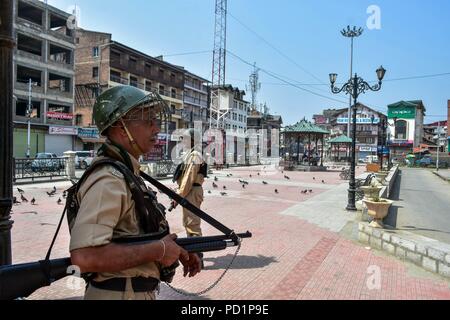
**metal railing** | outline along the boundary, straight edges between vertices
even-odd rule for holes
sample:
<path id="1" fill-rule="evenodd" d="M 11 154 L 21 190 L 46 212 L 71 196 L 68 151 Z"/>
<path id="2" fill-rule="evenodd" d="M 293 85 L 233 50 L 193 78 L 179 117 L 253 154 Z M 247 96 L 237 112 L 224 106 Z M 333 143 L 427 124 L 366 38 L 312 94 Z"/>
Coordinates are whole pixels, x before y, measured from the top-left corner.
<path id="1" fill-rule="evenodd" d="M 169 160 L 161 160 L 156 162 L 156 176 L 159 177 L 164 177 L 173 174 L 176 168 L 176 164 L 173 161 Z"/>
<path id="2" fill-rule="evenodd" d="M 31 159 L 25 158 L 15 158 L 13 162 L 13 181 L 25 179 L 31 179 L 32 182 L 37 178 L 50 178 L 51 180 L 56 177 L 66 177 L 66 171 L 65 169 L 66 165 L 66 158 Z"/>

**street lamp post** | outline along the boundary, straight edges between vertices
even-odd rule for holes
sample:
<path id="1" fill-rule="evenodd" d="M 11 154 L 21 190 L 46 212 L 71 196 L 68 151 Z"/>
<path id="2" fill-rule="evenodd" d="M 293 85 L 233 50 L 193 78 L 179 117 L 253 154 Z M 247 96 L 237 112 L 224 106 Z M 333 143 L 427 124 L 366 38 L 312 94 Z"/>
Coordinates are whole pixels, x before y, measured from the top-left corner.
<path id="1" fill-rule="evenodd" d="M 30 145 L 31 141 L 30 136 L 31 127 L 32 109 L 33 111 L 31 98 L 32 94 L 32 86 L 37 84 L 38 83 L 33 83 L 31 78 L 29 79 L 28 98 L 28 104 L 26 113 L 27 119 L 27 144 L 26 157 L 30 159 Z"/>
<path id="2" fill-rule="evenodd" d="M 357 101 L 358 96 L 368 90 L 377 91 L 381 89 L 382 80 L 384 77 L 386 71 L 381 65 L 376 71 L 378 79 L 378 83 L 372 86 L 371 86 L 355 73 L 354 77 L 352 78 L 340 88 L 334 86 L 337 78 L 337 74 L 332 72 L 329 76 L 331 84 L 331 90 L 335 95 L 343 91 L 354 99 L 353 108 L 353 115 L 352 120 L 353 124 L 352 131 L 352 145 L 351 158 L 350 179 L 348 193 L 348 203 L 346 209 L 350 211 L 356 211 L 355 199 L 356 185 L 355 181 L 356 151 L 356 123 Z"/>
<path id="3" fill-rule="evenodd" d="M 342 35 L 351 39 L 351 47 L 350 68 L 350 78 L 352 77 L 353 73 L 353 41 L 355 37 L 359 37 L 362 34 L 363 30 L 362 28 L 358 28 L 358 30 L 355 26 L 352 28 L 349 27 L 351 26 L 347 26 L 347 28 L 342 30 L 341 33 Z M 349 96 L 348 120 L 347 131 L 347 135 L 349 138 L 350 134 L 350 124 L 352 100 L 352 96 Z"/>

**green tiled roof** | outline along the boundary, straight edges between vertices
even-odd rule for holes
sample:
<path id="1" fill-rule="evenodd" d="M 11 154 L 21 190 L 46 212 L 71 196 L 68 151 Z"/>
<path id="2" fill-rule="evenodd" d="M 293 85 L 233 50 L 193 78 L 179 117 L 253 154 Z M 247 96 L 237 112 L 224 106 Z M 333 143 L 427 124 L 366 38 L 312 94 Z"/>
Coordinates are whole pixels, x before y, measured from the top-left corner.
<path id="1" fill-rule="evenodd" d="M 324 134 L 328 134 L 330 133 L 326 130 L 310 122 L 305 119 L 304 119 L 291 126 L 286 126 L 284 132 L 289 133 L 289 132 L 296 133 L 315 133 Z"/>
<path id="2" fill-rule="evenodd" d="M 330 144 L 345 143 L 351 143 L 352 141 L 353 140 L 345 135 L 341 135 L 339 136 L 334 138 L 330 140 L 329 141 Z"/>

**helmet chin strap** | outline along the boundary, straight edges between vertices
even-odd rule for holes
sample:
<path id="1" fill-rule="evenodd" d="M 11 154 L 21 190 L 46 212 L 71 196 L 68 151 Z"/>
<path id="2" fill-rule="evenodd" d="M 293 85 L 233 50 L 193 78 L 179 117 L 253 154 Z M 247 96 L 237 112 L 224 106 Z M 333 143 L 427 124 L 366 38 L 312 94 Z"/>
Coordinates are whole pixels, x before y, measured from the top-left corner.
<path id="1" fill-rule="evenodd" d="M 124 128 L 129 140 L 132 147 L 139 155 L 141 155 L 145 153 L 140 147 L 134 139 L 129 131 L 126 126 L 123 120 L 124 119 L 120 119 L 121 122 Z"/>

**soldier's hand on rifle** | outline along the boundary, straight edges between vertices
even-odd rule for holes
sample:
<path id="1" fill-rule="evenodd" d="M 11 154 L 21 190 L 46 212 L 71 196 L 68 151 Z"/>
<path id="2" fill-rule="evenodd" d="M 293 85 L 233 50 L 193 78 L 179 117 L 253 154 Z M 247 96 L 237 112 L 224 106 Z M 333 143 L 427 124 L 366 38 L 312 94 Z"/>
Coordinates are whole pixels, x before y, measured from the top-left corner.
<path id="1" fill-rule="evenodd" d="M 189 260 L 189 256 L 188 252 L 181 247 L 175 243 L 177 236 L 176 234 L 170 234 L 161 239 L 162 244 L 161 257 L 158 261 L 164 266 L 167 267 L 172 265 L 178 260 L 185 259 Z"/>
<path id="2" fill-rule="evenodd" d="M 184 272 L 183 276 L 186 277 L 189 273 L 189 277 L 193 277 L 194 276 L 201 271 L 201 262 L 199 256 L 195 253 L 189 253 L 188 258 L 190 259 L 186 260 L 184 258 L 180 258 L 180 261 L 183 265 Z"/>

